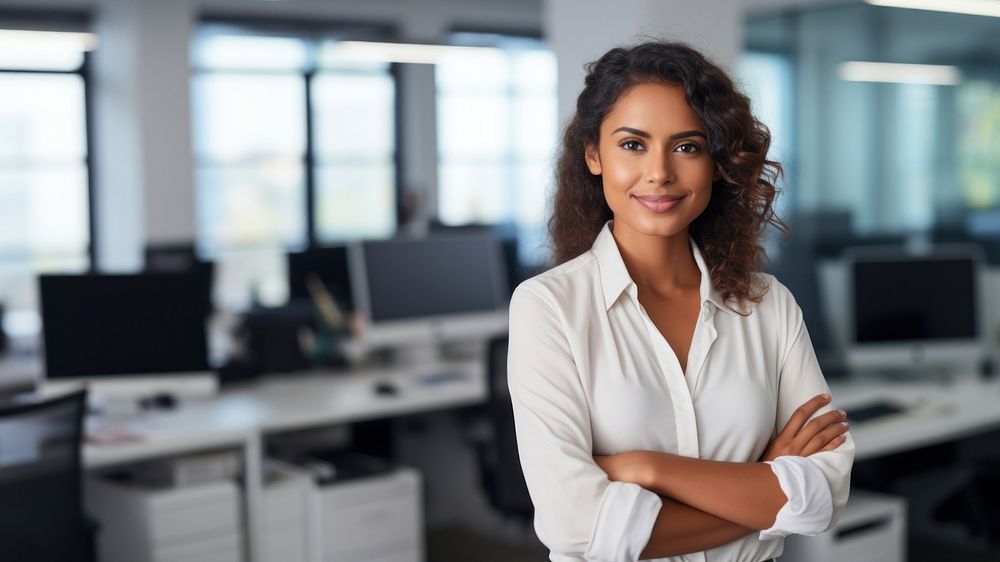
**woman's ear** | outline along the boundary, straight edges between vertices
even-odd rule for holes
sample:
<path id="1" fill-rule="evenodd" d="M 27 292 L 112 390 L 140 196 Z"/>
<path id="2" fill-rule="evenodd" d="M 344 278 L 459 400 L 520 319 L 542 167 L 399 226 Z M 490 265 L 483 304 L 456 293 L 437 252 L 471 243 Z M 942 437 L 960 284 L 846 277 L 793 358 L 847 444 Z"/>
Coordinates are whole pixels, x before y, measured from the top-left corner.
<path id="1" fill-rule="evenodd" d="M 720 167 L 715 165 L 715 169 L 713 177 L 713 183 L 719 181 L 722 177 L 722 172 Z"/>
<path id="2" fill-rule="evenodd" d="M 599 152 L 596 146 L 590 145 L 585 148 L 585 158 L 589 171 L 594 175 L 599 175 L 602 173 L 602 169 Z"/>

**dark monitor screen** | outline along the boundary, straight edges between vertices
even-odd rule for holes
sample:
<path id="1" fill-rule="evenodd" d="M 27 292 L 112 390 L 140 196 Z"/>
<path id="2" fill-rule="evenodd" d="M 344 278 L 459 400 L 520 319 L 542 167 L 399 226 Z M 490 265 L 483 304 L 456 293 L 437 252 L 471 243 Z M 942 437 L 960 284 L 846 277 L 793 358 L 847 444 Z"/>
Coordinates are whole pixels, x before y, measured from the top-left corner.
<path id="1" fill-rule="evenodd" d="M 347 252 L 346 246 L 336 246 L 332 247 L 316 248 L 303 252 L 287 254 L 289 291 L 289 298 L 295 300 L 311 298 L 307 287 L 306 278 L 311 273 L 315 273 L 339 305 L 350 311 L 354 309 L 349 276 Z"/>
<path id="2" fill-rule="evenodd" d="M 853 279 L 855 343 L 897 342 L 915 340 L 967 340 L 978 338 L 976 279 L 976 260 L 970 257 L 918 258 L 856 261 L 853 265 Z"/>
<path id="3" fill-rule="evenodd" d="M 184 273 L 198 275 L 201 283 L 203 300 L 206 311 L 211 312 L 213 305 L 213 289 L 215 277 L 215 263 L 200 259 L 193 244 L 156 244 L 146 246 L 144 254 L 145 262 L 144 271 L 148 273 Z"/>
<path id="4" fill-rule="evenodd" d="M 396 241 L 370 241 L 363 244 L 364 264 L 372 321 L 377 322 L 413 319 L 423 317 L 489 312 L 495 311 L 505 306 L 506 282 L 499 240 L 491 237 L 433 237 L 428 239 Z"/>
<path id="5" fill-rule="evenodd" d="M 43 275 L 39 279 L 47 377 L 51 378 L 164 373 L 202 372 L 209 370 L 206 322 L 202 281 L 198 275 L 175 273 L 146 273 L 134 275 Z"/>

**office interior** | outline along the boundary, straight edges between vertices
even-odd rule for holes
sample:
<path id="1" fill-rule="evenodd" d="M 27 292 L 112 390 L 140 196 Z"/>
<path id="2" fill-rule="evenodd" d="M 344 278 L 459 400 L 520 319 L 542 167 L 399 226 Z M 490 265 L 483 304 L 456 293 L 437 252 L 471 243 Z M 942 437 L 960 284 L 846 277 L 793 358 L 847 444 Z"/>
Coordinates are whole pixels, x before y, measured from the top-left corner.
<path id="1" fill-rule="evenodd" d="M 1000 1 L 914 2 L 906 0 L 720 0 L 710 3 L 574 0 L 375 0 L 352 3 L 329 0 L 0 0 L 0 448 L 0 548 L 17 537 L 47 560 L 363 561 L 542 560 L 549 556 L 532 529 L 532 510 L 519 469 L 505 376 L 506 305 L 516 284 L 551 267 L 546 232 L 555 150 L 582 83 L 583 65 L 613 46 L 651 37 L 688 41 L 732 73 L 773 135 L 771 156 L 785 168 L 776 210 L 791 232 L 767 232 L 768 270 L 793 291 L 837 405 L 847 410 L 858 449 L 849 504 L 837 526 L 817 537 L 789 537 L 781 560 L 995 560 L 1000 558 L 1000 313 Z M 28 487 L 19 477 L 58 474 Z"/>

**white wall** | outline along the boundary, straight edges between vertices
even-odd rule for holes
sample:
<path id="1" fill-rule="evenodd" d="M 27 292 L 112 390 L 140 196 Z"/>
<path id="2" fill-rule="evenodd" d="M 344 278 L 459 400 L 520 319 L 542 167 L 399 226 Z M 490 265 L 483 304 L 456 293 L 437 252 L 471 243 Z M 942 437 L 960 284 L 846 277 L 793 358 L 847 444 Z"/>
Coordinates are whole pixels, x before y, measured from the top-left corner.
<path id="1" fill-rule="evenodd" d="M 684 41 L 703 52 L 724 68 L 730 68 L 742 47 L 742 27 L 744 8 L 742 0 L 709 0 L 698 2 L 683 2 L 675 0 L 623 0 L 612 2 L 597 0 L 547 0 L 545 7 L 545 34 L 558 59 L 559 71 L 559 115 L 563 123 L 571 117 L 575 108 L 576 98 L 583 86 L 584 65 L 615 46 L 625 45 L 649 38 Z"/>

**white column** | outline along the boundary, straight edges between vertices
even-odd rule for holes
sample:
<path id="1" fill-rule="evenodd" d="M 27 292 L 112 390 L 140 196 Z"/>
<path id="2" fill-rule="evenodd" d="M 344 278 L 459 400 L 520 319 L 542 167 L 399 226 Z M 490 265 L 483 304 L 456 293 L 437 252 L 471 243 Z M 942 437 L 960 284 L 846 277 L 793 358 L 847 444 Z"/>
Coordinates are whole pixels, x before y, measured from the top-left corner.
<path id="1" fill-rule="evenodd" d="M 189 100 L 189 41 L 194 7 L 190 0 L 104 0 L 97 11 L 95 26 L 101 42 L 94 54 L 92 85 L 95 139 L 95 208 L 97 232 L 98 266 L 104 271 L 130 271 L 142 267 L 142 249 L 146 242 L 189 241 L 195 236 L 195 218 Z"/>
<path id="2" fill-rule="evenodd" d="M 728 71 L 742 48 L 743 24 L 743 4 L 738 0 L 708 0 L 700 2 L 682 2 L 674 0 L 624 0 L 613 2 L 594 0 L 546 0 L 544 15 L 546 38 L 557 55 L 559 68 L 559 114 L 563 123 L 571 117 L 575 108 L 576 98 L 583 86 L 584 64 L 595 60 L 612 47 L 631 44 L 647 39 L 658 39 L 683 41 L 700 50 Z"/>
<path id="3" fill-rule="evenodd" d="M 195 14 L 191 0 L 139 0 L 143 7 L 138 25 L 142 40 L 137 75 L 140 86 L 139 91 L 143 166 L 145 237 L 146 243 L 181 242 L 193 241 L 195 236 L 195 201 L 190 99 L 190 43 Z"/>

